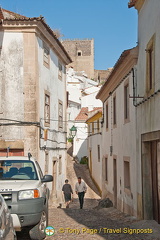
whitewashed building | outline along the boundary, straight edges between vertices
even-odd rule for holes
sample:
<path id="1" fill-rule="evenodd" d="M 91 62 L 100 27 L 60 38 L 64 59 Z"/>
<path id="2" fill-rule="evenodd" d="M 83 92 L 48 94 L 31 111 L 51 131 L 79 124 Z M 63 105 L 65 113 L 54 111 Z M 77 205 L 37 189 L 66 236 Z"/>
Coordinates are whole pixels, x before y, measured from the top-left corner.
<path id="1" fill-rule="evenodd" d="M 88 131 L 88 127 L 86 123 L 86 121 L 88 117 L 89 112 L 98 108 L 101 108 L 102 104 L 100 100 L 96 99 L 95 96 L 97 95 L 99 88 L 98 89 L 98 90 L 92 94 L 92 93 L 81 98 L 82 107 L 79 113 L 76 117 L 74 121 L 74 125 L 77 129 L 77 132 L 75 138 L 74 136 L 73 149 L 73 156 L 79 160 L 79 161 L 85 156 L 89 157 L 88 156 L 88 148 L 87 143 Z"/>
<path id="2" fill-rule="evenodd" d="M 71 134 L 70 130 L 74 125 L 77 129 L 76 136 L 74 137 L 73 148 L 73 157 L 75 157 L 79 162 L 84 156 L 88 156 L 87 142 L 88 132 L 88 128 L 86 122 L 86 121 L 88 117 L 88 112 L 93 110 L 96 107 L 102 107 L 102 103 L 100 100 L 96 99 L 96 96 L 100 88 L 100 86 L 98 86 L 98 83 L 88 78 L 84 72 L 76 72 L 73 68 L 69 68 L 67 71 L 67 87 L 68 97 L 67 120 L 67 136 L 70 140 Z"/>
<path id="3" fill-rule="evenodd" d="M 98 93 L 97 98 L 103 102 L 102 135 L 100 146 L 101 146 L 101 155 L 99 161 L 101 162 L 102 170 L 102 197 L 108 197 L 112 200 L 115 207 L 128 214 L 137 216 L 137 189 L 136 187 L 137 175 L 136 171 L 137 167 L 137 163 L 135 154 L 136 152 L 136 134 L 135 109 L 132 98 L 133 94 L 133 89 L 134 75 L 136 71 L 136 66 L 138 55 L 138 47 L 132 49 L 126 50 L 120 56 L 107 80 Z M 97 148 L 97 143 L 94 147 Z"/>
<path id="4" fill-rule="evenodd" d="M 137 195 L 138 207 L 137 205 L 138 217 L 146 219 L 154 219 L 160 223 L 160 122 L 159 118 L 160 114 L 160 69 L 159 65 L 160 59 L 160 4 L 159 0 L 133 0 L 129 2 L 129 7 L 134 6 L 138 12 L 138 35 L 139 53 L 137 67 L 137 75 L 135 79 L 135 97 L 134 102 L 136 109 L 136 121 L 137 129 L 136 127 L 137 153 L 137 166 L 136 170 L 137 174 Z"/>
<path id="5" fill-rule="evenodd" d="M 72 61 L 60 42 L 56 37 L 51 29 L 46 23 L 42 17 L 34 18 L 28 18 L 1 8 L 0 11 L 0 98 L 0 116 L 1 120 L 0 133 L 0 155 L 5 155 L 7 147 L 11 155 L 27 155 L 28 151 L 38 160 L 44 173 L 54 175 L 54 182 L 48 185 L 58 199 L 61 195 L 61 187 L 64 182 L 66 173 L 66 107 L 66 71 L 65 66 Z"/>
<path id="6" fill-rule="evenodd" d="M 95 87 L 95 89 L 94 91 L 98 91 L 99 89 L 99 87 L 97 87 L 98 83 L 94 81 L 89 79 L 84 72 L 78 72 L 74 71 L 74 69 L 70 67 L 70 68 L 67 69 L 67 87 L 68 99 L 67 118 L 68 121 L 67 126 L 67 134 L 69 138 L 70 134 L 70 128 L 73 126 L 75 118 L 76 118 L 80 111 L 82 107 L 88 107 L 88 106 L 85 102 L 85 105 L 82 101 L 82 96 L 90 94 L 90 92 L 85 93 L 86 89 L 90 88 Z M 92 91 L 91 89 L 91 93 L 93 93 L 93 89 Z"/>
<path id="7" fill-rule="evenodd" d="M 88 126 L 88 140 L 87 138 L 88 144 L 87 142 L 88 149 L 88 153 L 89 159 L 88 164 L 91 176 L 92 179 L 99 190 L 100 193 L 102 193 L 102 181 L 103 183 L 102 174 L 102 167 L 101 154 L 102 132 L 101 128 L 102 114 L 102 107 L 98 107 L 100 108 L 96 108 L 88 113 L 88 117 L 86 121 L 86 122 Z"/>

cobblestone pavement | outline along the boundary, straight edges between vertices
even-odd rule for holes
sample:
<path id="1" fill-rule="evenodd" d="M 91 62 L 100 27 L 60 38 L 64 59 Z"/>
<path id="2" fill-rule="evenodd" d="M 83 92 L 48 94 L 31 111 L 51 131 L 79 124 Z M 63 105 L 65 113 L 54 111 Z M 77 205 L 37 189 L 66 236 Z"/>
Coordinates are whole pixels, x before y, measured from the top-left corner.
<path id="1" fill-rule="evenodd" d="M 156 240 L 160 239 L 160 226 L 154 221 L 144 221 L 138 222 L 133 218 L 126 215 L 120 212 L 113 208 L 96 210 L 94 209 L 74 209 L 71 204 L 71 209 L 58 209 L 54 208 L 50 209 L 50 224 L 56 229 L 55 235 L 45 238 L 48 240 L 58 240 L 62 239 L 66 240 L 71 239 L 71 240 L 75 239 L 80 240 L 84 239 L 85 240 L 95 240 L 110 239 L 119 240 L 123 239 L 127 240 L 128 239 L 133 240 L 131 239 L 144 240 L 152 240 L 152 239 Z M 152 233 L 136 234 L 132 234 L 132 229 L 136 229 L 138 232 L 140 228 L 142 232 L 144 231 L 149 232 L 151 228 Z M 113 233 L 113 231 L 119 231 L 119 233 Z M 78 205 L 78 201 L 76 204 Z"/>
<path id="2" fill-rule="evenodd" d="M 80 176 L 84 179 L 88 186 L 87 192 L 85 196 L 84 209 L 79 209 L 79 204 L 76 193 L 69 209 L 64 208 L 57 208 L 57 206 L 54 202 L 50 203 L 49 216 L 49 226 L 53 226 L 55 229 L 55 235 L 46 237 L 46 240 L 71 240 L 75 239 L 80 240 L 101 240 L 105 239 L 120 240 L 122 239 L 127 240 L 160 240 L 160 226 L 154 221 L 139 221 L 134 218 L 123 213 L 114 208 L 102 209 L 94 209 L 95 206 L 97 206 L 100 199 L 98 191 L 91 179 L 87 167 L 73 162 L 71 157 L 68 157 L 67 172 L 67 177 L 69 181 L 73 188 L 77 180 L 77 176 Z M 26 233 L 20 233 L 18 236 L 18 240 L 31 240 Z M 138 231 L 147 232 L 145 233 L 138 233 Z M 137 231 L 137 233 L 132 233 L 132 231 Z M 117 233 L 112 232 L 117 230 Z M 149 233 L 150 230 L 153 233 Z"/>

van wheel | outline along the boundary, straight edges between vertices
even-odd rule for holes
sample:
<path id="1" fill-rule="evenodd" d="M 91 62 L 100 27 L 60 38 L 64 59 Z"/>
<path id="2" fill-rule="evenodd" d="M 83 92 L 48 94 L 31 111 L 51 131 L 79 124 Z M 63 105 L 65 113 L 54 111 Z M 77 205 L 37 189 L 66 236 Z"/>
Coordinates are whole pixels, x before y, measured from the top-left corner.
<path id="1" fill-rule="evenodd" d="M 34 227 L 29 231 L 30 238 L 33 240 L 41 240 L 45 239 L 46 235 L 44 231 L 45 229 L 48 225 L 48 213 L 47 209 L 44 209 L 42 213 L 40 222 Z"/>

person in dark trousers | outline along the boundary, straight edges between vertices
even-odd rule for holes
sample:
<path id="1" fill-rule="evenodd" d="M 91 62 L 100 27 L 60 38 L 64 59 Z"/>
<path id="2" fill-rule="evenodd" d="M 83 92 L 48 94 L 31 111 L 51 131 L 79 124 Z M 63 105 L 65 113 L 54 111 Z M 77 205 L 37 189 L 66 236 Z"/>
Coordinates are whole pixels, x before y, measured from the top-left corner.
<path id="1" fill-rule="evenodd" d="M 75 191 L 79 198 L 80 208 L 81 210 L 83 208 L 84 198 L 85 192 L 86 194 L 87 188 L 85 182 L 81 180 L 81 177 L 78 177 L 78 181 L 75 186 Z"/>
<path id="2" fill-rule="evenodd" d="M 73 194 L 72 188 L 70 184 L 68 182 L 68 178 L 67 180 L 66 178 L 65 183 L 62 188 L 63 194 L 64 192 L 64 197 L 66 205 L 66 208 L 69 208 L 69 205 L 71 201 L 71 194 Z"/>

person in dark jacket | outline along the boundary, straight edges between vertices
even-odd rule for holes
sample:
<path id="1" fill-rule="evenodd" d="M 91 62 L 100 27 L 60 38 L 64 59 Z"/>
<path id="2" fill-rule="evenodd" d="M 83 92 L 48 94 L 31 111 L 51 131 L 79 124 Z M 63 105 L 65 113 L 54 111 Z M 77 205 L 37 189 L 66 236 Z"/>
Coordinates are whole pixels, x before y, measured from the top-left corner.
<path id="1" fill-rule="evenodd" d="M 73 194 L 73 191 L 71 186 L 68 182 L 68 178 L 67 180 L 66 178 L 65 183 L 62 188 L 63 194 L 64 192 L 64 197 L 66 205 L 66 208 L 69 208 L 69 205 L 71 201 L 71 194 Z"/>

